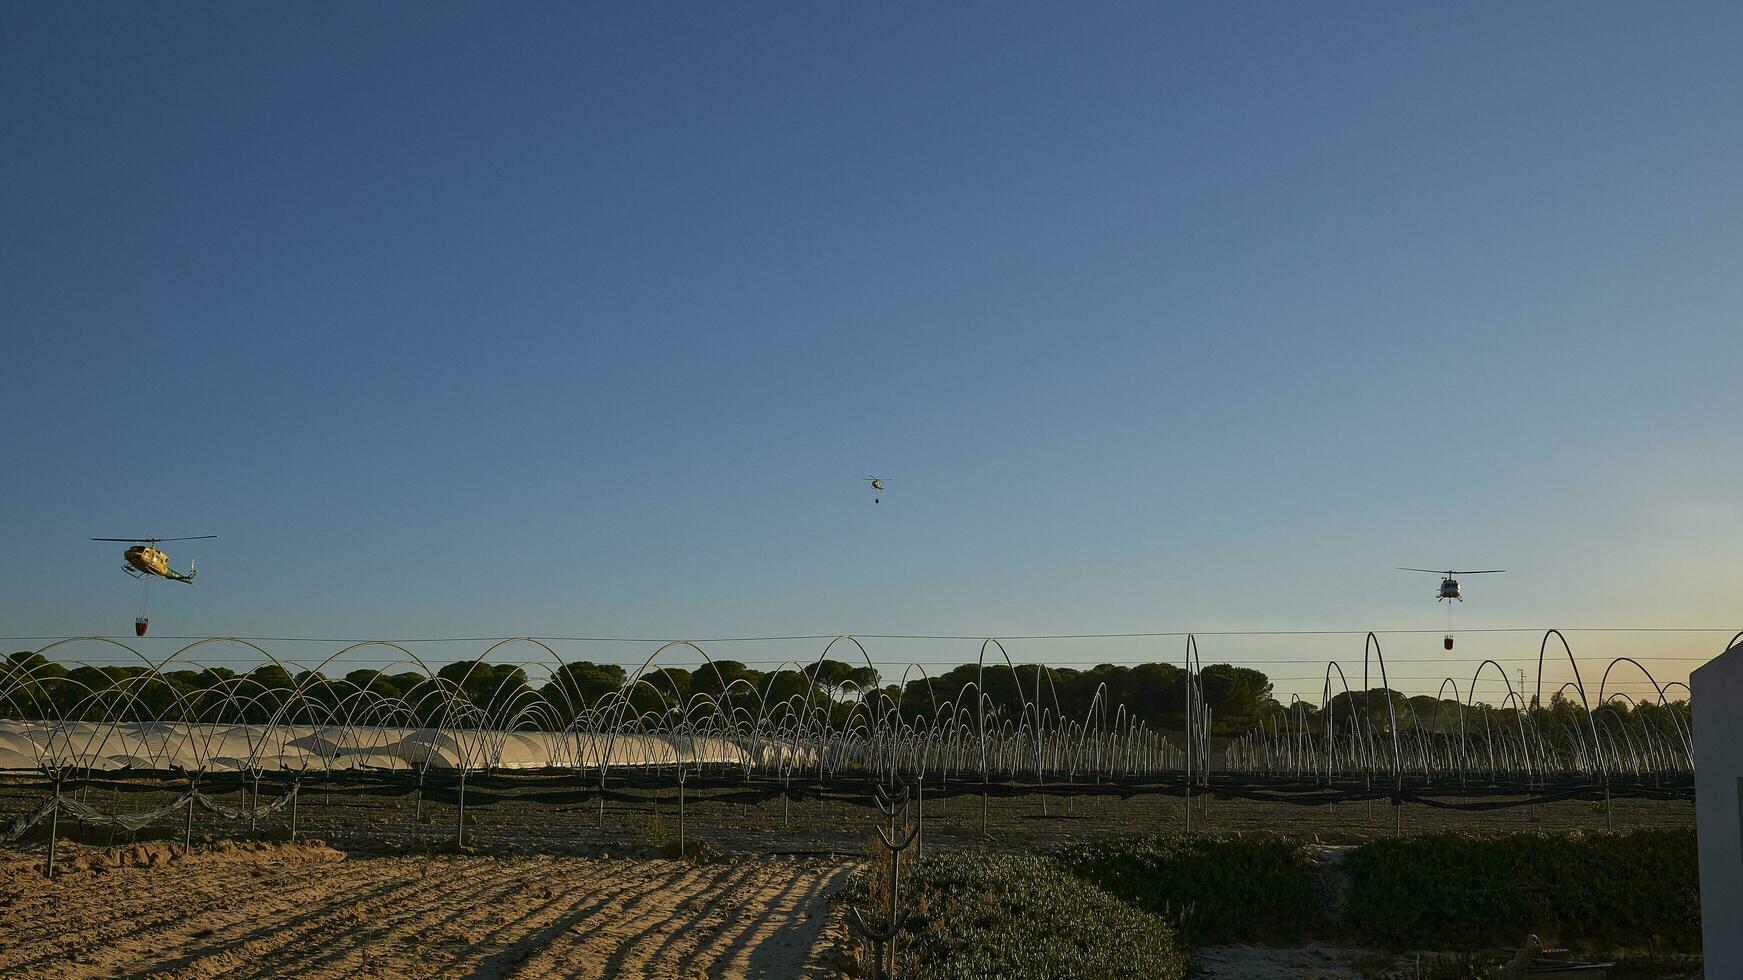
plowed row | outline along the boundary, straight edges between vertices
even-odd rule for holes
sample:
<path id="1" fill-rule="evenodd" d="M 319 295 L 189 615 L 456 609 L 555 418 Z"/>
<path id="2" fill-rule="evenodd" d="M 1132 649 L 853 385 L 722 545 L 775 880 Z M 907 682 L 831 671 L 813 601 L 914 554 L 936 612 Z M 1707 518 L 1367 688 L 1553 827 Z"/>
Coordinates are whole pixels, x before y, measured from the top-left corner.
<path id="1" fill-rule="evenodd" d="M 844 936 L 826 898 L 849 872 L 839 863 L 749 860 L 700 865 L 679 861 L 569 858 L 395 857 L 352 860 L 324 848 L 266 849 L 246 858 L 214 856 L 151 866 L 76 870 L 48 883 L 31 867 L 18 863 L 0 873 L 0 975 L 41 977 L 146 976 L 200 978 L 393 976 L 540 977 L 834 976 L 830 965 Z"/>

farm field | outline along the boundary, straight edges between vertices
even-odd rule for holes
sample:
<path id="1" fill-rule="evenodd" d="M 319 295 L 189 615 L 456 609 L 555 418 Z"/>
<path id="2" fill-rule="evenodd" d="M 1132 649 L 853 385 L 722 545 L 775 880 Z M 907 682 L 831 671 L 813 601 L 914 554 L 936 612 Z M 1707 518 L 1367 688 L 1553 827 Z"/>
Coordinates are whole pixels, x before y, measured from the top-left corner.
<path id="1" fill-rule="evenodd" d="M 1184 827 L 1184 805 L 1178 798 L 1156 797 L 1050 800 L 1045 817 L 1035 797 L 992 798 L 987 805 L 987 834 L 981 834 L 981 801 L 977 795 L 926 800 L 925 842 L 928 847 L 1021 849 L 1058 840 L 1115 838 L 1133 834 L 1178 832 Z M 666 843 L 677 835 L 676 799 L 667 793 L 656 814 L 650 793 L 644 802 L 609 806 L 603 832 L 591 807 L 554 815 L 541 806 L 510 803 L 468 810 L 467 844 L 491 851 L 581 853 Z M 873 816 L 872 807 L 836 801 L 792 803 L 785 830 L 779 801 L 760 804 L 712 803 L 702 796 L 686 802 L 686 835 L 724 852 L 755 854 L 862 854 Z M 1324 843 L 1359 843 L 1395 835 L 1394 814 L 1385 801 L 1313 807 L 1235 799 L 1211 800 L 1207 813 L 1195 802 L 1194 830 L 1211 833 L 1280 832 Z M 1529 831 L 1603 830 L 1605 817 L 1592 802 L 1567 801 L 1536 806 L 1476 812 L 1404 807 L 1403 833 L 1455 832 L 1489 834 Z M 455 808 L 427 805 L 429 823 L 414 823 L 411 804 L 370 810 L 372 824 L 356 825 L 354 812 L 327 818 L 313 806 L 306 832 L 355 849 L 440 849 L 454 841 Z M 1619 800 L 1612 803 L 1610 826 L 1616 830 L 1694 827 L 1694 806 L 1686 801 Z"/>
<path id="2" fill-rule="evenodd" d="M 319 844 L 271 846 L 221 844 L 179 861 L 168 844 L 149 844 L 120 849 L 62 848 L 62 874 L 49 884 L 22 852 L 0 852 L 0 898 L 8 923 L 8 941 L 0 945 L 0 975 L 26 977 L 164 976 L 169 977 L 557 977 L 834 976 L 837 972 L 824 962 L 846 938 L 825 897 L 850 873 L 846 863 L 808 860 L 730 860 L 704 864 L 678 861 L 576 858 L 387 857 L 355 859 Z M 147 865 L 109 867 L 117 858 Z"/>
<path id="3" fill-rule="evenodd" d="M 423 799 L 382 781 L 306 785 L 297 797 L 298 842 L 289 842 L 289 808 L 248 821 L 196 807 L 191 860 L 179 857 L 185 809 L 176 809 L 135 834 L 61 818 L 54 882 L 44 881 L 45 823 L 0 853 L 0 910 L 17 938 L 0 951 L 0 976 L 59 977 L 133 976 L 863 976 L 865 955 L 838 900 L 868 868 L 873 813 L 864 782 L 795 788 L 790 802 L 720 781 L 685 787 L 684 829 L 689 859 L 677 861 L 677 785 L 632 779 L 609 787 L 602 830 L 596 794 L 561 801 L 548 781 L 482 778 L 467 793 L 464 849 L 454 851 L 460 812 L 449 788 L 432 779 Z M 1045 797 L 996 785 L 986 804 L 986 834 L 979 787 L 950 787 L 925 796 L 923 852 L 953 862 L 1136 846 L 1148 835 L 1175 836 L 1185 825 L 1185 801 L 1174 794 L 1113 792 Z M 1471 811 L 1405 804 L 1400 828 L 1407 840 L 1437 834 L 1500 839 L 1509 834 L 1693 829 L 1693 805 L 1689 800 L 1616 798 L 1609 807 L 1584 799 Z M 1193 798 L 1193 826 L 1199 841 L 1280 834 L 1310 844 L 1351 845 L 1391 841 L 1400 830 L 1387 799 L 1311 806 L 1215 795 Z M 1239 978 L 1285 975 L 1365 976 L 1397 956 L 1296 935 L 1265 947 L 1192 936 L 1180 947 L 1200 977 Z M 68 797 L 101 812 L 140 813 L 176 800 L 174 786 L 136 777 L 66 785 Z M 19 775 L 0 782 L 0 824 L 38 808 L 47 795 L 42 778 Z M 216 779 L 206 790 L 226 808 L 247 805 L 241 786 Z M 1091 924 L 1068 916 L 1054 925 L 1068 936 Z M 285 790 L 262 779 L 261 802 L 270 803 Z"/>
<path id="4" fill-rule="evenodd" d="M 1193 830 L 1211 833 L 1274 831 L 1321 843 L 1350 844 L 1408 834 L 1444 832 L 1491 834 L 1537 831 L 1672 829 L 1694 826 L 1694 805 L 1689 800 L 1614 799 L 1607 817 L 1595 801 L 1571 800 L 1485 810 L 1442 809 L 1406 803 L 1398 821 L 1386 800 L 1310 806 L 1212 795 L 1193 797 Z M 467 797 L 466 844 L 489 853 L 579 855 L 650 848 L 671 842 L 678 835 L 678 789 L 667 784 L 612 786 L 601 829 L 596 798 L 570 803 L 534 802 L 525 788 L 498 787 L 491 796 L 476 790 Z M 926 845 L 947 848 L 982 846 L 1017 849 L 1064 839 L 1092 839 L 1182 831 L 1186 816 L 1183 798 L 1156 794 L 1043 797 L 1030 793 L 991 796 L 986 805 L 986 834 L 982 833 L 982 800 L 977 791 L 946 795 L 929 788 L 924 801 Z M 867 786 L 842 785 L 784 802 L 776 797 L 750 802 L 733 786 L 698 787 L 693 784 L 685 792 L 684 833 L 722 853 L 820 856 L 863 853 L 873 812 Z M 459 815 L 452 801 L 374 794 L 363 787 L 336 785 L 330 791 L 317 785 L 304 789 L 297 816 L 300 836 L 319 838 L 352 853 L 431 853 L 453 848 Z M 99 811 L 139 811 L 174 800 L 173 789 L 128 790 L 96 783 L 82 797 Z M 15 776 L 0 782 L 0 821 L 28 812 L 47 798 L 48 789 L 41 777 Z M 194 816 L 194 839 L 247 837 L 245 824 L 200 810 Z M 129 841 L 128 837 L 62 820 L 60 834 L 95 844 Z M 133 839 L 180 839 L 184 828 L 179 814 L 169 816 Z M 282 811 L 258 823 L 256 836 L 269 839 L 288 837 L 288 815 Z M 245 798 L 233 789 L 218 797 L 235 806 Z M 280 790 L 263 783 L 262 797 L 269 802 Z M 1508 803 L 1520 797 L 1494 797 L 1489 802 Z"/>
<path id="5" fill-rule="evenodd" d="M 450 809 L 396 837 L 386 831 L 410 819 L 389 809 L 342 849 L 308 839 L 293 843 L 208 836 L 204 824 L 191 860 L 170 840 L 104 846 L 102 834 L 64 825 L 52 883 L 41 876 L 47 846 L 40 836 L 0 851 L 0 908 L 11 932 L 0 954 L 0 975 L 36 977 L 474 976 L 864 976 L 864 949 L 850 936 L 840 895 L 854 893 L 853 876 L 867 872 L 869 812 L 842 804 L 840 813 L 814 804 L 792 807 L 789 830 L 780 831 L 778 803 L 763 815 L 775 828 L 724 827 L 758 816 L 719 802 L 718 825 L 689 827 L 690 860 L 671 860 L 642 804 L 607 809 L 608 831 L 550 826 L 548 807 L 499 802 L 468 827 L 467 854 L 452 854 Z M 949 862 L 1101 847 L 1143 846 L 1140 829 L 1121 830 L 1114 818 L 1180 818 L 1178 808 L 1151 811 L 1109 799 L 1104 811 L 1036 819 L 1033 798 L 992 799 L 990 840 L 962 824 L 978 820 L 979 798 L 928 803 L 926 851 Z M 1356 946 L 1276 936 L 1271 946 L 1212 941 L 1186 946 L 1196 976 L 1239 980 L 1312 971 L 1321 976 L 1379 976 L 1375 966 L 1407 961 Z M 1591 803 L 1544 804 L 1539 822 L 1507 823 L 1530 808 L 1474 813 L 1429 811 L 1472 835 L 1593 828 Z M 1212 802 L 1209 842 L 1240 826 L 1253 831 L 1324 808 L 1225 800 Z M 1386 806 L 1369 825 L 1364 805 L 1348 804 L 1296 839 L 1346 843 L 1391 838 Z M 1610 816 L 1618 831 L 1691 824 L 1687 802 L 1624 800 Z M 1092 925 L 1074 910 L 1054 924 L 1069 936 Z M 283 836 L 283 827 L 261 826 L 259 837 Z M 1627 976 L 1684 976 L 1685 972 L 1631 972 Z"/>

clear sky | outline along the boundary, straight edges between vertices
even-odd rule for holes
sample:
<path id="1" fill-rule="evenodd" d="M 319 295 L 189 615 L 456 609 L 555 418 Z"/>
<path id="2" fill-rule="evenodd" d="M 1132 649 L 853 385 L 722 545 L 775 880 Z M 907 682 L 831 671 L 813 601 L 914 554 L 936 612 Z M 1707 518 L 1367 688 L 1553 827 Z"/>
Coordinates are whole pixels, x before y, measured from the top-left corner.
<path id="1" fill-rule="evenodd" d="M 153 587 L 154 633 L 319 636 L 563 635 L 692 636 L 836 632 L 1001 634 L 1252 628 L 1440 628 L 1432 580 L 1391 566 L 1506 567 L 1508 575 L 1470 578 L 1458 625 L 1743 626 L 1743 7 L 1732 3 L 1300 4 L 419 4 L 8 4 L 0 8 L 0 306 L 5 425 L 0 427 L 0 635 L 126 633 L 140 596 L 99 536 L 221 533 L 170 551 L 200 563 L 198 587 Z M 1588 637 L 1581 655 L 1715 653 L 1725 637 Z M 1355 641 L 1205 645 L 1206 658 L 1360 656 Z M 1033 655 L 1092 660 L 1107 651 L 1068 643 Z M 1439 635 L 1395 642 L 1431 659 Z M 861 476 L 890 483 L 875 506 Z"/>

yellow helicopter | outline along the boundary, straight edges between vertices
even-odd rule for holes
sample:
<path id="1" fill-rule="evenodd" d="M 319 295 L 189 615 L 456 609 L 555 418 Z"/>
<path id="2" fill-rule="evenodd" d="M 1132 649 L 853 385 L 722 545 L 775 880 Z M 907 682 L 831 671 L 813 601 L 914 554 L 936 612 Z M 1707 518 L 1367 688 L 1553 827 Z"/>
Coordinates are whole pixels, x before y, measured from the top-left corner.
<path id="1" fill-rule="evenodd" d="M 125 563 L 121 569 L 133 578 L 144 581 L 141 615 L 135 621 L 136 636 L 144 636 L 150 623 L 147 614 L 150 578 L 156 577 L 191 585 L 198 571 L 191 560 L 188 571 L 184 574 L 169 567 L 169 556 L 155 546 L 163 542 L 212 539 L 218 535 L 202 535 L 170 538 L 92 538 L 93 541 L 128 543 L 132 545 L 123 552 Z"/>
<path id="2" fill-rule="evenodd" d="M 148 575 L 191 584 L 197 572 L 192 562 L 188 572 L 184 574 L 176 571 L 169 566 L 169 555 L 155 547 L 160 542 L 212 539 L 218 535 L 194 536 L 170 538 L 91 538 L 95 542 L 123 542 L 133 544 L 122 553 L 126 562 L 121 570 L 138 580 Z"/>

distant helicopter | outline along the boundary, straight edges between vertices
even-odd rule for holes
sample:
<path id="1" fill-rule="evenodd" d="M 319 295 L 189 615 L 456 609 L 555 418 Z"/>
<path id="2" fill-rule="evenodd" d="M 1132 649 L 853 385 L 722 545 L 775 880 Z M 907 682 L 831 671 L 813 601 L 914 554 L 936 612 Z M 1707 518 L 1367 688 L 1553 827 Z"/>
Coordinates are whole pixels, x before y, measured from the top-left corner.
<path id="1" fill-rule="evenodd" d="M 1441 575 L 1442 579 L 1437 595 L 1437 602 L 1444 600 L 1448 602 L 1448 632 L 1443 639 L 1444 649 L 1450 651 L 1454 646 L 1454 638 L 1450 631 L 1451 623 L 1451 601 L 1456 600 L 1462 603 L 1463 599 L 1461 588 L 1455 576 L 1462 575 L 1500 573 L 1507 571 L 1502 569 L 1457 571 L 1453 570 L 1443 571 L 1417 568 L 1399 567 L 1397 569 Z"/>
<path id="2" fill-rule="evenodd" d="M 212 539 L 218 535 L 203 535 L 171 538 L 91 538 L 95 542 L 124 542 L 132 545 L 123 552 L 125 563 L 121 569 L 133 578 L 144 581 L 141 615 L 135 621 L 136 636 L 144 636 L 149 626 L 148 611 L 150 579 L 154 577 L 180 582 L 191 585 L 198 571 L 191 560 L 187 573 L 179 573 L 169 566 L 169 555 L 155 547 L 160 542 Z"/>
<path id="3" fill-rule="evenodd" d="M 883 483 L 879 478 L 867 476 L 863 481 L 868 483 L 871 489 L 880 493 L 886 489 Z M 879 503 L 882 499 L 878 496 L 874 496 L 874 504 Z"/>

